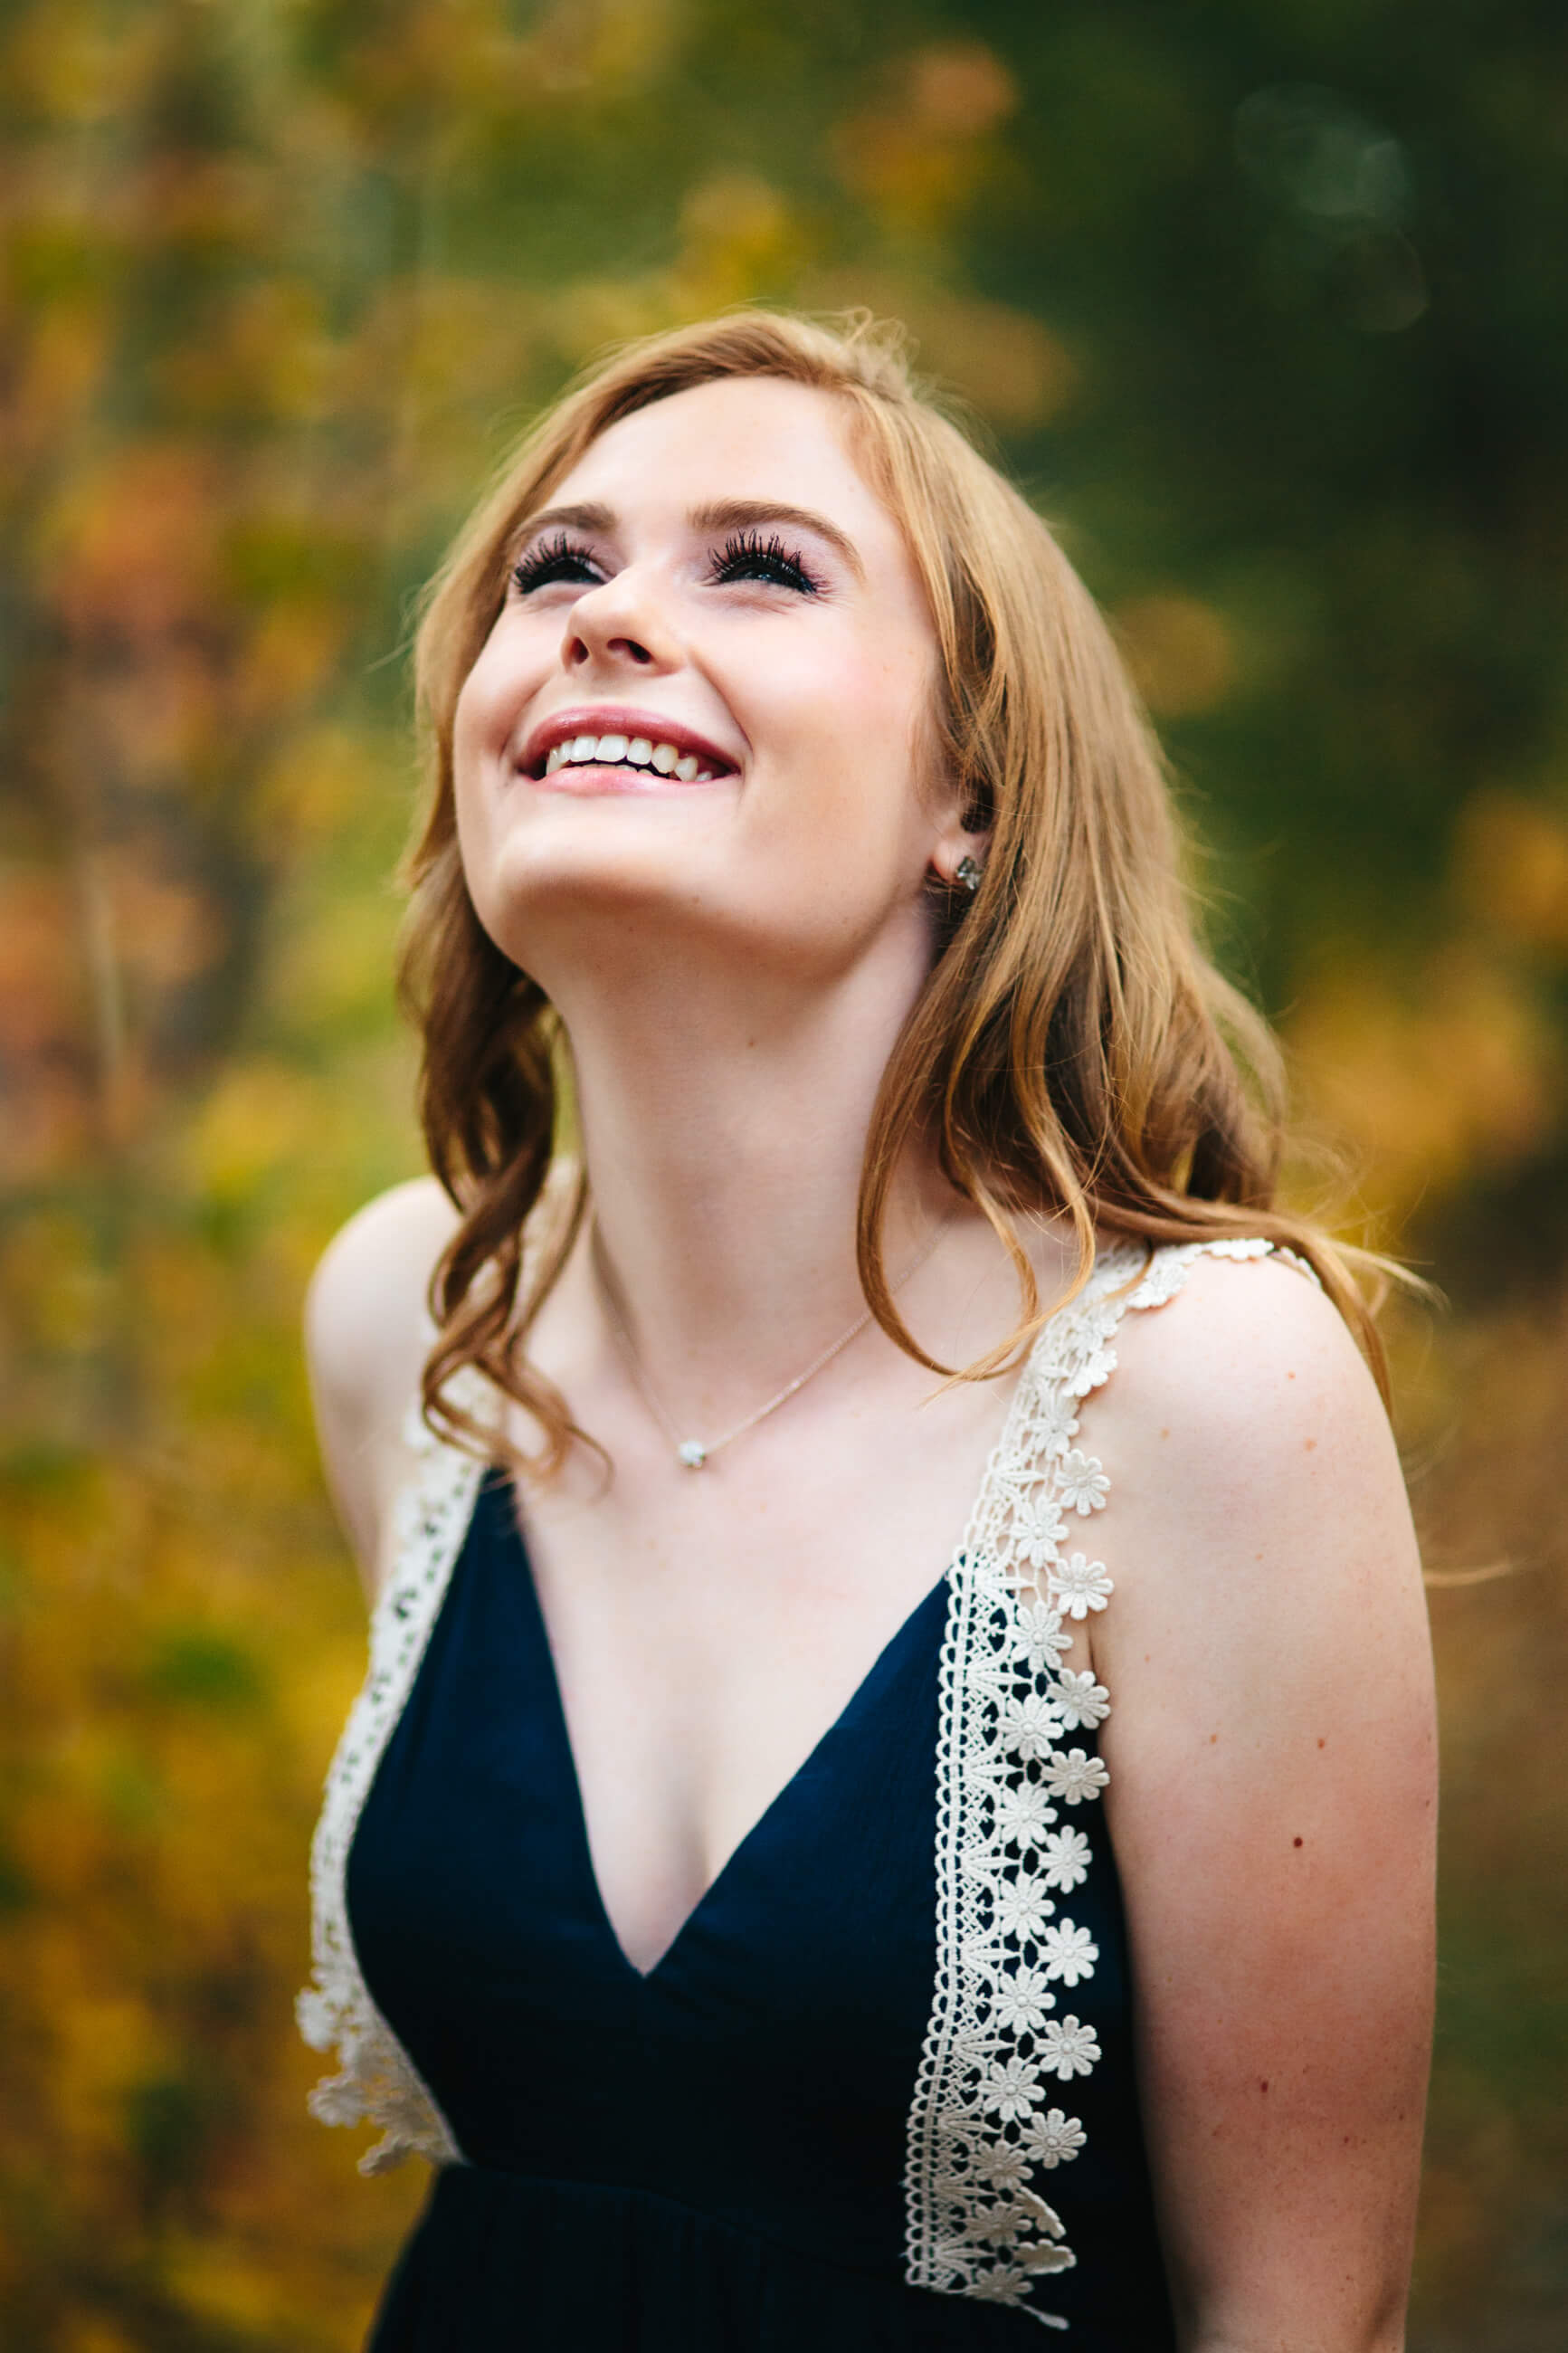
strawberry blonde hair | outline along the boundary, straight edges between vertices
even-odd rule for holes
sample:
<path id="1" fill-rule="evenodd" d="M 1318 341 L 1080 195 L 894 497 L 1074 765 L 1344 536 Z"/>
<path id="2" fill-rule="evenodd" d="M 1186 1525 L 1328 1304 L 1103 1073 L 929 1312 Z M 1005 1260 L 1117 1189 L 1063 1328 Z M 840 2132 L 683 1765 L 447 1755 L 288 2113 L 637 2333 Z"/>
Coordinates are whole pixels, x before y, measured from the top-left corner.
<path id="1" fill-rule="evenodd" d="M 943 1374 L 904 1325 L 890 1292 L 881 1240 L 890 1179 L 910 1140 L 928 1138 L 949 1181 L 984 1214 L 1010 1254 L 1021 1289 L 1016 1329 L 961 1377 L 985 1378 L 1013 1364 L 1046 1318 L 1016 1221 L 1043 1212 L 1071 1220 L 1086 1279 L 1100 1233 L 1163 1243 L 1263 1236 L 1290 1248 L 1312 1268 L 1383 1381 L 1382 1355 L 1357 1271 L 1373 1263 L 1276 1206 L 1282 1142 L 1280 1056 L 1264 1020 L 1216 972 L 1197 940 L 1171 799 L 1157 746 L 1104 619 L 1044 522 L 913 382 L 900 332 L 858 317 L 835 324 L 751 310 L 635 342 L 600 364 L 532 427 L 456 542 L 428 592 L 416 643 L 416 688 L 430 769 L 429 798 L 405 865 L 412 897 L 400 967 L 404 995 L 423 1036 L 420 1111 L 432 1167 L 461 1215 L 431 1281 L 437 1338 L 424 1370 L 424 1411 L 437 1429 L 549 1477 L 579 1433 L 559 1393 L 527 1361 L 528 1331 L 569 1255 L 586 1206 L 586 1176 L 577 1174 L 568 1214 L 525 1245 L 524 1227 L 548 1180 L 559 1142 L 562 1028 L 543 988 L 497 948 L 478 920 L 460 865 L 454 809 L 453 724 L 458 693 L 500 612 L 521 527 L 597 437 L 620 419 L 680 391 L 723 378 L 782 378 L 841 398 L 858 464 L 902 529 L 928 600 L 939 649 L 937 753 L 990 845 L 978 892 L 942 922 L 933 965 L 887 1065 L 869 1129 L 857 1214 L 859 1279 L 877 1322 L 910 1356 Z M 525 1409 L 543 1435 L 538 1458 L 515 1456 L 447 1393 L 454 1374 L 469 1366 Z"/>

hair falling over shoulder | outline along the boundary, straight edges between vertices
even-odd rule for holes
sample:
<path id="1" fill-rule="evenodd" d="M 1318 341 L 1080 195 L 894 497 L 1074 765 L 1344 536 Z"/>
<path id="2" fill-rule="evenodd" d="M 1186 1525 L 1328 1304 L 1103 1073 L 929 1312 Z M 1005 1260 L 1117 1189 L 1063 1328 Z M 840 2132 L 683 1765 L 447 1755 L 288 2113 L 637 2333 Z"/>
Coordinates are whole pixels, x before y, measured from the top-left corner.
<path id="1" fill-rule="evenodd" d="M 928 1138 L 949 1180 L 988 1218 L 1020 1282 L 1020 1320 L 1006 1343 L 961 1374 L 984 1379 L 1016 1361 L 1047 1316 L 1015 1221 L 1041 1213 L 1071 1219 L 1087 1279 L 1099 1234 L 1164 1242 L 1264 1235 L 1309 1262 L 1384 1383 L 1369 1293 L 1381 1265 L 1276 1206 L 1283 1135 L 1280 1056 L 1266 1023 L 1210 964 L 1198 943 L 1173 810 L 1159 752 L 1105 621 L 1045 524 L 913 381 L 899 331 L 859 317 L 828 325 L 785 313 L 743 311 L 637 342 L 595 369 L 533 428 L 459 536 L 428 592 L 416 647 L 416 681 L 430 774 L 427 805 L 405 866 L 412 895 L 400 975 L 405 999 L 423 1036 L 420 1111 L 432 1166 L 462 1214 L 432 1282 L 437 1338 L 423 1375 L 426 1416 L 449 1436 L 493 1453 L 497 1441 L 447 1393 L 455 1374 L 470 1366 L 526 1410 L 543 1440 L 523 1467 L 548 1478 L 582 1432 L 526 1355 L 529 1328 L 570 1253 L 586 1203 L 581 1176 L 561 1215 L 524 1229 L 549 1179 L 558 1144 L 562 1031 L 545 993 L 496 948 L 476 916 L 458 862 L 451 748 L 457 696 L 502 605 L 510 554 L 529 516 L 607 427 L 661 398 L 719 378 L 768 376 L 836 393 L 845 401 L 858 463 L 906 533 L 935 622 L 941 657 L 940 753 L 992 841 L 978 893 L 945 922 L 932 969 L 885 1072 L 861 1175 L 858 1241 L 862 1288 L 878 1322 L 902 1349 L 941 1374 L 900 1318 L 881 1249 L 889 1183 L 910 1140 Z"/>

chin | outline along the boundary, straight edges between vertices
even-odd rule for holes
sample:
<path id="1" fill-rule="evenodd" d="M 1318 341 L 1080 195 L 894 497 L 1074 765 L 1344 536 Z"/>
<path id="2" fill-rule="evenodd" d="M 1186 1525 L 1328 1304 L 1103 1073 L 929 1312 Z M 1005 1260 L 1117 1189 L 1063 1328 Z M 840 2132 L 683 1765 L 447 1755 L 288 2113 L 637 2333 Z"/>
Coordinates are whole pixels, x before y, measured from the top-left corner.
<path id="1" fill-rule="evenodd" d="M 640 917 L 668 923 L 675 916 L 687 925 L 709 905 L 717 876 L 711 829 L 699 832 L 684 811 L 672 822 L 668 813 L 630 812 L 580 801 L 562 814 L 520 827 L 493 851 L 479 859 L 465 845 L 465 870 L 473 903 L 486 930 L 509 956 L 530 971 L 536 969 L 535 953 L 544 949 L 552 965 L 562 960 L 555 945 L 568 925 L 567 944 L 583 955 L 587 945 L 584 928 L 600 917 L 624 933 L 629 921 Z"/>
<path id="2" fill-rule="evenodd" d="M 459 826 L 465 866 L 475 884 L 490 872 L 501 888 L 530 887 L 542 878 L 564 882 L 574 877 L 634 878 L 640 871 L 652 877 L 692 861 L 727 828 L 731 808 L 706 793 L 623 792 L 549 790 L 528 786 L 526 799 L 514 793 Z"/>
<path id="3" fill-rule="evenodd" d="M 655 972 L 719 981 L 727 988 L 764 978 L 809 988 L 838 977 L 868 954 L 890 911 L 851 861 L 837 859 L 826 872 L 819 843 L 749 839 L 727 797 L 540 796 L 497 840 L 480 841 L 474 828 L 464 828 L 464 863 L 473 903 L 486 930 L 506 955 L 558 998 L 579 978 L 647 980 Z"/>

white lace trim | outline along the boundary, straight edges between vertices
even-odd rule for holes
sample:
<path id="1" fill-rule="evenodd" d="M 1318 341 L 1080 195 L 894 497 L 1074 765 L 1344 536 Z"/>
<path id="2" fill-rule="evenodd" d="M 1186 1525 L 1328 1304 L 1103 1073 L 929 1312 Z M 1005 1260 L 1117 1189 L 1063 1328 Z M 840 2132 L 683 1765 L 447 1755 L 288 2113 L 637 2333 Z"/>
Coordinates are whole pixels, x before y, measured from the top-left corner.
<path id="1" fill-rule="evenodd" d="M 1102 1253 L 1087 1290 L 1043 1332 L 1022 1377 L 950 1577 L 938 1739 L 937 1963 L 933 2003 L 908 2126 L 906 2276 L 912 2284 L 1022 2307 L 1051 2327 L 1068 2323 L 1026 2303 L 1037 2278 L 1074 2265 L 1062 2221 L 1029 2179 L 1075 2158 L 1087 2136 L 1044 2089 L 1088 2074 L 1101 2054 L 1091 2028 L 1055 2011 L 1058 1983 L 1069 1989 L 1091 1976 L 1099 1954 L 1088 1933 L 1057 1915 L 1051 1890 L 1068 1894 L 1086 1878 L 1089 1843 L 1059 1813 L 1098 1797 L 1108 1778 L 1098 1759 L 1060 1736 L 1097 1725 L 1110 1711 L 1104 1687 L 1061 1664 L 1072 1641 L 1064 1625 L 1103 1609 L 1112 1586 L 1101 1565 L 1062 1540 L 1105 1504 L 1110 1483 L 1099 1461 L 1074 1446 L 1078 1405 L 1115 1369 L 1111 1338 L 1125 1309 L 1158 1307 L 1179 1291 L 1194 1257 L 1261 1258 L 1268 1242 L 1227 1240 L 1163 1249 L 1148 1262 L 1133 1245 Z M 464 2161 L 449 2125 L 368 1991 L 354 1948 L 346 1902 L 346 1865 L 360 1811 L 412 1688 L 469 1523 L 484 1465 L 433 1434 L 416 1411 L 407 1432 L 418 1470 L 399 1498 L 394 1568 L 371 1620 L 370 1666 L 331 1766 L 311 1853 L 313 1978 L 296 2005 L 303 2039 L 339 2062 L 310 2094 L 310 2112 L 328 2125 L 375 2124 L 384 2137 L 360 2161 L 376 2174 L 417 2153 L 438 2164 Z M 459 1401 L 480 1412 L 491 1392 L 477 1379 Z"/>
<path id="2" fill-rule="evenodd" d="M 320 2051 L 335 2051 L 339 2072 L 321 2081 L 310 2096 L 310 2111 L 326 2125 L 375 2124 L 384 2136 L 359 2163 L 363 2172 L 380 2173 L 415 2153 L 439 2164 L 463 2161 L 456 2139 L 438 2106 L 369 1993 L 355 1952 L 347 1907 L 345 1873 L 355 1827 L 388 1739 L 405 1704 L 465 1536 L 484 1469 L 479 1460 L 437 1438 L 415 1409 L 406 1432 L 418 1469 L 399 1497 L 394 1567 L 371 1620 L 369 1669 L 331 1763 L 311 1852 L 313 1982 L 297 1999 L 297 2018 L 305 2042 Z M 479 1412 L 490 1391 L 478 1379 L 462 1385 L 461 1402 Z M 449 1387 L 455 1399 L 460 1395 L 461 1375 Z"/>
<path id="3" fill-rule="evenodd" d="M 1058 1993 L 1092 1977 L 1099 1947 L 1056 1904 L 1088 1877 L 1089 1841 L 1062 1819 L 1107 1786 L 1104 1766 L 1069 1736 L 1098 1726 L 1109 1712 L 1109 1695 L 1091 1675 L 1063 1666 L 1073 1624 L 1105 1608 L 1112 1582 L 1087 1549 L 1087 1524 L 1106 1504 L 1110 1485 L 1099 1461 L 1076 1447 L 1079 1406 L 1116 1367 L 1112 1338 L 1126 1309 L 1161 1306 L 1180 1290 L 1196 1256 L 1258 1259 L 1273 1247 L 1264 1240 L 1220 1240 L 1144 1251 L 1129 1243 L 1103 1252 L 1084 1292 L 1046 1326 L 1024 1371 L 951 1576 L 937 1757 L 937 1963 L 932 2008 L 908 2125 L 906 2277 L 910 2284 L 1017 2307 L 1058 2330 L 1068 2322 L 1028 2302 L 1042 2278 L 1075 2265 L 1064 2221 L 1041 2192 L 1042 2178 L 1077 2158 L 1088 2136 L 1058 2098 L 1102 2056 L 1092 2029 L 1071 2014 L 1057 2018 Z"/>

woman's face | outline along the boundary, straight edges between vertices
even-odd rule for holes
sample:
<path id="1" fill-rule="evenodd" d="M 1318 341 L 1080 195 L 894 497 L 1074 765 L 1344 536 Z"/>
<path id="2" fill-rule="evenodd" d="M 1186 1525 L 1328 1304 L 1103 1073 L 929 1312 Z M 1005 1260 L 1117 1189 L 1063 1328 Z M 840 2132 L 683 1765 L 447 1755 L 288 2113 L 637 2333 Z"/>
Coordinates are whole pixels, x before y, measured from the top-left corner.
<path id="1" fill-rule="evenodd" d="M 504 951 L 560 998 L 575 960 L 603 965 L 615 942 L 674 959 L 700 942 L 742 971 L 805 980 L 830 977 L 886 943 L 923 971 L 931 952 L 923 884 L 934 856 L 948 874 L 969 843 L 941 779 L 921 770 L 937 676 L 936 640 L 902 535 L 850 458 L 844 406 L 830 395 L 763 378 L 721 381 L 678 394 L 606 429 L 526 525 L 502 609 L 460 692 L 454 746 L 458 839 L 479 918 Z"/>

